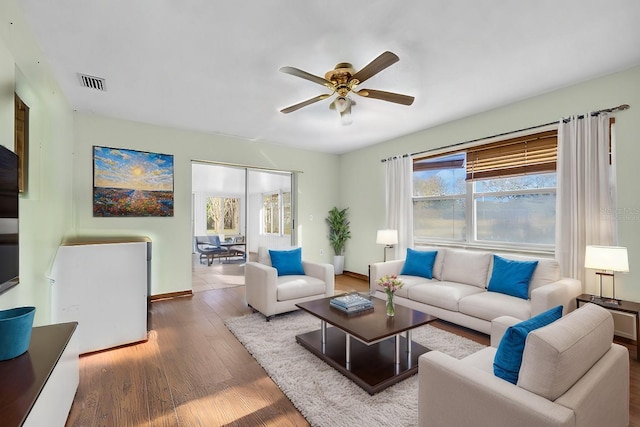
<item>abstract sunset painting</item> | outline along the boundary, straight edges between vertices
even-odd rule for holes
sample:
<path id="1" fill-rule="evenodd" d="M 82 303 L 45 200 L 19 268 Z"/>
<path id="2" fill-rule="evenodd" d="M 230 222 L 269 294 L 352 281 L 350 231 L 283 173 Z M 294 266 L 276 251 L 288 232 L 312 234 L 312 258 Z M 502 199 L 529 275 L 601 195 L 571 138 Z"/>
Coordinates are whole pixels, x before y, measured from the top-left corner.
<path id="1" fill-rule="evenodd" d="M 93 146 L 93 166 L 94 170 L 93 193 L 93 217 L 116 217 L 173 216 L 174 199 L 173 194 L 174 187 L 173 178 L 173 156 L 169 155 L 125 149 Z"/>

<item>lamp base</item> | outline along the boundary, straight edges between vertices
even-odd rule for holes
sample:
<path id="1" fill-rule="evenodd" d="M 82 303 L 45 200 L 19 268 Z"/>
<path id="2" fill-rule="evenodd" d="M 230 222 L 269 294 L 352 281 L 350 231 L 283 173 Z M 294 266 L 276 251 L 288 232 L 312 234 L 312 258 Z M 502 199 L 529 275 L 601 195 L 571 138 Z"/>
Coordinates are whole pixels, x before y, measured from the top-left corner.
<path id="1" fill-rule="evenodd" d="M 607 306 L 618 307 L 620 304 L 620 300 L 614 298 L 610 298 L 606 297 L 592 295 L 591 298 L 590 298 L 592 302 L 602 305 Z"/>

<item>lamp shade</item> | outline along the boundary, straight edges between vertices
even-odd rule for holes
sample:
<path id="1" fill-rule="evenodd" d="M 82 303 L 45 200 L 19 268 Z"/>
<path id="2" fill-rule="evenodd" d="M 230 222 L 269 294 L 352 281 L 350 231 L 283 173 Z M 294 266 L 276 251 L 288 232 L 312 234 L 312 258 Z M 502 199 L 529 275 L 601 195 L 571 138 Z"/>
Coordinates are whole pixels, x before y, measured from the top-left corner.
<path id="1" fill-rule="evenodd" d="M 585 252 L 585 268 L 604 270 L 619 272 L 629 272 L 628 257 L 628 252 L 626 247 L 606 246 L 601 246 L 587 245 Z"/>
<path id="2" fill-rule="evenodd" d="M 376 242 L 377 244 L 394 245 L 398 243 L 398 234 L 397 230 L 393 229 L 383 229 L 377 231 L 377 237 Z"/>

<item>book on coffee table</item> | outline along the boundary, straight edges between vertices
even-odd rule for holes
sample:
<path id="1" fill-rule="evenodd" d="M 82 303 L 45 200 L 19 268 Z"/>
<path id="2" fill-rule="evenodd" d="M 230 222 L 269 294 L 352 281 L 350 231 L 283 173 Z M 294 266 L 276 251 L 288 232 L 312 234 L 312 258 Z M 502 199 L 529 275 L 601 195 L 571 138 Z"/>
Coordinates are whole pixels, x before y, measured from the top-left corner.
<path id="1" fill-rule="evenodd" d="M 331 299 L 330 302 L 337 306 L 340 306 L 346 308 L 354 307 L 363 305 L 367 305 L 372 306 L 371 301 L 367 298 L 361 295 L 356 293 L 352 293 L 338 296 Z"/>
<path id="2" fill-rule="evenodd" d="M 345 313 L 349 314 L 360 313 L 366 311 L 373 310 L 373 304 L 369 302 L 368 304 L 362 304 L 349 307 L 344 307 L 340 305 L 330 302 L 331 307 L 332 307 Z"/>
<path id="3" fill-rule="evenodd" d="M 369 299 L 358 294 L 348 294 L 335 297 L 330 300 L 330 306 L 343 312 L 348 314 L 359 313 L 373 309 L 373 303 Z"/>

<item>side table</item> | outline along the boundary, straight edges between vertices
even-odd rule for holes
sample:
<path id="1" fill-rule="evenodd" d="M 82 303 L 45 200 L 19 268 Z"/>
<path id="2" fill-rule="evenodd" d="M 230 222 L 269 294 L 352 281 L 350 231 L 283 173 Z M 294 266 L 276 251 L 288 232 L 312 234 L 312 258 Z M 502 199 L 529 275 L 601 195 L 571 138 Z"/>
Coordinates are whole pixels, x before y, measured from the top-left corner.
<path id="1" fill-rule="evenodd" d="M 615 305 L 597 300 L 598 297 L 590 294 L 580 294 L 576 299 L 576 306 L 579 308 L 581 304 L 592 303 L 612 311 L 622 312 L 630 314 L 635 317 L 636 343 L 636 360 L 640 361 L 640 342 L 639 338 L 640 330 L 640 303 L 622 300 L 619 300 L 619 304 Z"/>

